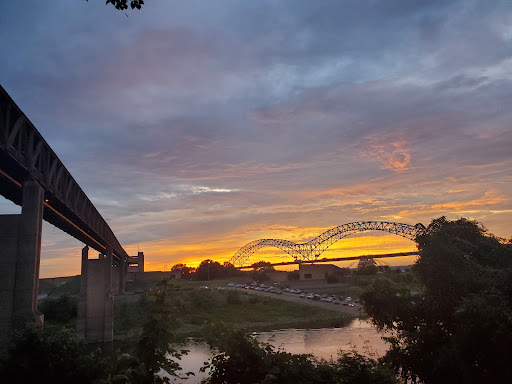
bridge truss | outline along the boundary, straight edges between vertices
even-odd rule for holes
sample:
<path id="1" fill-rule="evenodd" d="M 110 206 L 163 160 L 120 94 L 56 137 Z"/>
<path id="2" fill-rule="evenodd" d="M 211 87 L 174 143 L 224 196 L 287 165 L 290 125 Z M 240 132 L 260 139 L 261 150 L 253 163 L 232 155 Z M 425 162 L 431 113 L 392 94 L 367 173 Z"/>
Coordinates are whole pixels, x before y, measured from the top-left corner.
<path id="1" fill-rule="evenodd" d="M 100 252 L 105 252 L 107 246 L 112 246 L 114 257 L 126 259 L 127 254 L 106 222 L 55 153 L 30 121 L 0 85 L 0 192 L 3 196 L 21 206 L 22 188 L 23 182 L 30 179 L 37 181 L 44 190 L 45 196 L 44 219 Z"/>
<path id="2" fill-rule="evenodd" d="M 408 224 L 378 221 L 364 221 L 348 223 L 329 229 L 317 237 L 306 243 L 298 244 L 294 242 L 280 239 L 262 239 L 253 241 L 240 248 L 230 260 L 233 265 L 241 267 L 249 261 L 251 255 L 260 249 L 266 247 L 277 247 L 292 256 L 297 261 L 315 261 L 326 250 L 333 244 L 344 237 L 363 232 L 372 231 L 382 231 L 397 235 L 414 241 L 417 235 L 423 232 L 425 228 L 421 223 L 414 226 Z"/>

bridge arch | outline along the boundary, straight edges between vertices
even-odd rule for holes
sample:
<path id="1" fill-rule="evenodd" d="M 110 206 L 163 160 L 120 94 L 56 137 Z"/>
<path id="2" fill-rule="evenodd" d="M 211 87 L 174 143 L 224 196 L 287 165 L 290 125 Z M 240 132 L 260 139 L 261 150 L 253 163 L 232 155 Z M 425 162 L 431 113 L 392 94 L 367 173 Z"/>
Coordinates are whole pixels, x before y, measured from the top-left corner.
<path id="1" fill-rule="evenodd" d="M 423 232 L 426 228 L 421 224 L 412 225 L 400 223 L 377 221 L 362 221 L 344 224 L 328 230 L 306 243 L 302 243 L 298 244 L 294 242 L 280 239 L 262 239 L 253 241 L 245 245 L 235 253 L 229 262 L 236 266 L 242 267 L 249 260 L 251 255 L 260 249 L 266 247 L 276 247 L 287 253 L 293 257 L 298 261 L 311 261 L 315 260 L 326 250 L 333 244 L 343 238 L 358 233 L 377 230 L 386 232 L 400 236 L 414 241 L 417 235 Z"/>

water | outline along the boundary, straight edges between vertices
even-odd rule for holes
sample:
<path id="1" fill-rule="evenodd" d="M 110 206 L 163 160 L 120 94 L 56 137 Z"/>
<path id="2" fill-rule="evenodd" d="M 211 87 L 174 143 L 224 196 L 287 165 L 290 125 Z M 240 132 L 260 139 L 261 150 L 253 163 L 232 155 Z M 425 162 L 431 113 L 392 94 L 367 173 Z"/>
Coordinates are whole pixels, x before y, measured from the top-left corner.
<path id="1" fill-rule="evenodd" d="M 360 353 L 365 355 L 382 356 L 387 350 L 387 346 L 381 338 L 382 334 L 364 320 L 356 319 L 346 327 L 340 328 L 305 329 L 291 329 L 254 333 L 258 340 L 262 342 L 268 342 L 277 348 L 281 348 L 287 352 L 297 354 L 311 354 L 320 359 L 336 359 L 339 349 L 348 350 L 354 348 Z M 184 348 L 190 350 L 189 354 L 183 357 L 180 363 L 183 372 L 191 371 L 197 374 L 186 380 L 175 379 L 174 383 L 183 383 L 196 384 L 208 374 L 199 372 L 199 368 L 212 356 L 209 347 L 204 343 L 191 341 Z"/>

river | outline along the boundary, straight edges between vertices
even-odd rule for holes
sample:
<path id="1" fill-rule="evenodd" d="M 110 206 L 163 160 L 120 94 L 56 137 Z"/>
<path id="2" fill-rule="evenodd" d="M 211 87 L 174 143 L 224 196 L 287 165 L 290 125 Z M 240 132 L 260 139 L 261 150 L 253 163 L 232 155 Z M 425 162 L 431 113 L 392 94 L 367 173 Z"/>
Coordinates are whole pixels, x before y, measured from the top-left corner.
<path id="1" fill-rule="evenodd" d="M 295 354 L 311 354 L 320 359 L 336 358 L 340 349 L 347 350 L 353 347 L 360 353 L 366 355 L 372 354 L 376 357 L 381 356 L 387 351 L 387 346 L 381 338 L 381 334 L 365 320 L 356 319 L 347 326 L 339 328 L 305 329 L 290 329 L 253 333 L 260 342 L 269 342 L 274 346 Z M 204 343 L 192 340 L 182 348 L 189 349 L 188 355 L 184 356 L 180 363 L 183 372 L 193 371 L 195 375 L 186 380 L 176 379 L 171 379 L 171 382 L 193 384 L 199 383 L 207 374 L 199 372 L 199 368 L 212 356 L 209 347 Z"/>

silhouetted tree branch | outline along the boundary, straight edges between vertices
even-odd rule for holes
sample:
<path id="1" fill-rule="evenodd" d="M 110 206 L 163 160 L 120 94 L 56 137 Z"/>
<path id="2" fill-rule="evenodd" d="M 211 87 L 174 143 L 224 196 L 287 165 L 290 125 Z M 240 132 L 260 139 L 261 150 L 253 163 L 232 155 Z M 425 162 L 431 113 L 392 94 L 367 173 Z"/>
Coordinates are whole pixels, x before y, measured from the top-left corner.
<path id="1" fill-rule="evenodd" d="M 120 10 L 124 10 L 128 9 L 128 0 L 106 0 L 106 4 L 112 4 L 116 9 Z M 142 5 L 144 5 L 144 0 L 130 0 L 130 5 L 131 9 L 141 9 Z"/>

